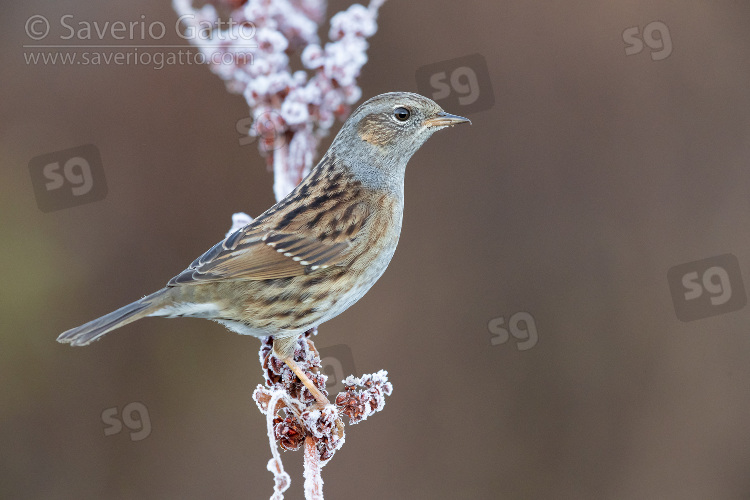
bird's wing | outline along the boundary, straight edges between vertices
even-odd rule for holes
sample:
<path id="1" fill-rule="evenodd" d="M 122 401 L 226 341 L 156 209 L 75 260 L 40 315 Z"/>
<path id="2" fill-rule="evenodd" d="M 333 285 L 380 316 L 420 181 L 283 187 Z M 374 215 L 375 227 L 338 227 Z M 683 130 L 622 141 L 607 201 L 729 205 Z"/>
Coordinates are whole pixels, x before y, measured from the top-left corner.
<path id="1" fill-rule="evenodd" d="M 309 225 L 316 220 L 309 220 L 305 217 L 279 230 L 269 228 L 267 221 L 261 224 L 252 223 L 232 234 L 199 257 L 185 270 L 170 280 L 168 286 L 240 279 L 249 280 L 260 280 L 298 276 L 335 265 L 340 265 L 347 256 L 349 248 L 361 229 L 369 213 L 365 204 L 357 203 L 337 217 L 335 225 L 327 224 Z M 261 222 L 260 216 L 256 221 Z"/>

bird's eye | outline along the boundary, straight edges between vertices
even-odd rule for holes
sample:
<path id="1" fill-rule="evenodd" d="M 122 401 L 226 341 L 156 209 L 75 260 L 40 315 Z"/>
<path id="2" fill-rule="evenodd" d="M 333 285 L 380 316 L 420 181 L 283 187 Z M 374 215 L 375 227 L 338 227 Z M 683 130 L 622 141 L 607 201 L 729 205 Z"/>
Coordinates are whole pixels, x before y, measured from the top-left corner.
<path id="1" fill-rule="evenodd" d="M 396 119 L 403 122 L 408 120 L 409 119 L 411 114 L 409 110 L 403 107 L 399 107 L 394 110 L 394 115 Z"/>

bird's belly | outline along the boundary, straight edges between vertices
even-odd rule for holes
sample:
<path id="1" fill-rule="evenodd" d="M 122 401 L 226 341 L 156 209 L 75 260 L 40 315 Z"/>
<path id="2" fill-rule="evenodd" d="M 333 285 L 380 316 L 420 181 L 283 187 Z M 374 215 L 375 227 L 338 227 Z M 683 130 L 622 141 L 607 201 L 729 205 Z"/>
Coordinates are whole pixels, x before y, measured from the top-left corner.
<path id="1" fill-rule="evenodd" d="M 213 320 L 221 324 L 233 332 L 243 335 L 248 335 L 258 337 L 265 337 L 274 334 L 274 332 L 270 332 L 266 330 L 254 328 L 246 323 L 241 321 L 217 319 Z"/>
<path id="2" fill-rule="evenodd" d="M 323 313 L 320 319 L 312 326 L 316 326 L 337 316 L 350 307 L 364 296 L 386 270 L 393 256 L 397 242 L 394 242 L 390 247 L 381 250 L 377 258 L 359 268 L 350 268 L 348 271 L 349 278 L 352 278 L 352 273 L 358 273 L 349 281 L 348 286 L 337 287 L 332 290 L 326 307 L 321 308 Z"/>
<path id="3" fill-rule="evenodd" d="M 215 319 L 231 330 L 238 333 L 256 336 L 277 335 L 290 336 L 301 333 L 319 325 L 337 316 L 361 299 L 387 268 L 395 250 L 395 243 L 375 253 L 376 259 L 364 254 L 353 266 L 328 268 L 311 274 L 283 280 L 270 280 L 263 282 L 256 282 L 258 286 L 250 287 L 242 298 L 243 310 L 239 311 L 230 318 Z"/>

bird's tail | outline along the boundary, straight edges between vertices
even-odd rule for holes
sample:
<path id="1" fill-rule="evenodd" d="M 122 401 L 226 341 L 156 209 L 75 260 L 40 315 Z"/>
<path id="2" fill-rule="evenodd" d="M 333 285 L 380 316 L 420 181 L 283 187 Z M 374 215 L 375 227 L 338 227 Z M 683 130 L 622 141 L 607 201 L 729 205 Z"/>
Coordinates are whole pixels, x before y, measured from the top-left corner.
<path id="1" fill-rule="evenodd" d="M 168 289 L 165 288 L 99 318 L 65 332 L 58 337 L 57 341 L 63 343 L 69 343 L 74 346 L 82 346 L 87 345 L 113 330 L 149 315 L 161 308 Z"/>

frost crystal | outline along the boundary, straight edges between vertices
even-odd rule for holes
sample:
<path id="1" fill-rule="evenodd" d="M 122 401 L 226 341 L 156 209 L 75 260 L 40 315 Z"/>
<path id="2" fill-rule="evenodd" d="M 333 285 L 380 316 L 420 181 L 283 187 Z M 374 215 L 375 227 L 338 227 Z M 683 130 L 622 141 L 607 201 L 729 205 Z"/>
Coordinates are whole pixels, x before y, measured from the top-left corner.
<path id="1" fill-rule="evenodd" d="M 225 238 L 228 237 L 235 232 L 241 229 L 248 224 L 254 219 L 247 214 L 243 212 L 239 212 L 232 215 L 232 225 L 229 231 L 226 233 Z"/>

